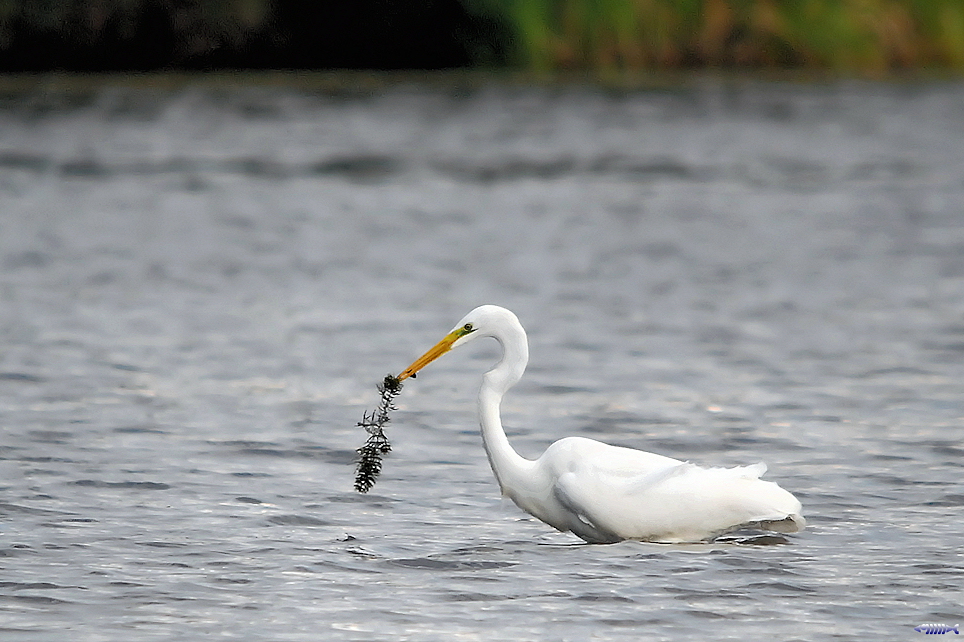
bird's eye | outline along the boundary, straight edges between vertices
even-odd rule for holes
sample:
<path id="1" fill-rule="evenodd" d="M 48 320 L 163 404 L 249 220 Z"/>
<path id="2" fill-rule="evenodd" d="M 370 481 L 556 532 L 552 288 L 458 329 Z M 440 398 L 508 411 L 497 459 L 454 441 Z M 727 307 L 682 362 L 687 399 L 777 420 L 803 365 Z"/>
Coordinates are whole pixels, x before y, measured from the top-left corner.
<path id="1" fill-rule="evenodd" d="M 472 332 L 474 328 L 472 323 L 467 323 L 463 326 L 463 330 L 466 332 Z"/>

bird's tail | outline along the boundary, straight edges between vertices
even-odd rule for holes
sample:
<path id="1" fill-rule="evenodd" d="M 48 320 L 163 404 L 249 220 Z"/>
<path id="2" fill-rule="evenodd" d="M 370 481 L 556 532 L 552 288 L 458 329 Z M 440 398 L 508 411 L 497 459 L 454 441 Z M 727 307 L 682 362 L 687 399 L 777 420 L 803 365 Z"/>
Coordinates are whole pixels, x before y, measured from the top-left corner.
<path id="1" fill-rule="evenodd" d="M 801 515 L 794 513 L 782 519 L 776 520 L 763 520 L 759 523 L 762 529 L 784 533 L 795 533 L 804 530 L 806 523 L 805 518 Z"/>

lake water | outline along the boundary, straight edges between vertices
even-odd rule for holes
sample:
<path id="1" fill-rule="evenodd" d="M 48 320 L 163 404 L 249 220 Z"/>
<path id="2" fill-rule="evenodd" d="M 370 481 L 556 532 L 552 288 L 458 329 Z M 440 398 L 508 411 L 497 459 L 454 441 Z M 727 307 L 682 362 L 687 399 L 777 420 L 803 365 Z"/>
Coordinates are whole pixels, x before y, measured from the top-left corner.
<path id="1" fill-rule="evenodd" d="M 0 91 L 0 636 L 5 640 L 645 640 L 911 640 L 919 623 L 964 621 L 964 83 L 801 83 L 695 79 L 677 85 L 614 91 L 575 86 L 390 82 L 340 91 L 279 83 L 69 86 L 42 80 Z M 780 545 L 589 545 L 549 528 L 501 500 L 477 434 L 474 399 L 480 375 L 497 356 L 495 343 L 450 354 L 407 383 L 388 433 L 395 447 L 370 495 L 352 491 L 354 451 L 365 439 L 356 422 L 377 403 L 376 382 L 408 365 L 472 307 L 494 302 L 515 310 L 530 334 L 531 368 L 503 405 L 505 423 L 516 449 L 531 458 L 560 436 L 582 435 L 713 466 L 766 461 L 769 478 L 800 497 L 809 526 Z"/>

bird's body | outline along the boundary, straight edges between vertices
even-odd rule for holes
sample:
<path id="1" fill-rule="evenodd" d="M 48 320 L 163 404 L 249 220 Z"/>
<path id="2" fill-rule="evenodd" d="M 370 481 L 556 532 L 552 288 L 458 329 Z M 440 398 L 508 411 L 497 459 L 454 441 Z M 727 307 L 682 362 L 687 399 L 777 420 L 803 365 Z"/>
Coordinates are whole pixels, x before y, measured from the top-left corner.
<path id="1" fill-rule="evenodd" d="M 410 377 L 442 354 L 477 337 L 491 336 L 503 346 L 503 357 L 493 369 L 485 373 L 479 396 L 479 414 L 484 446 L 492 468 L 504 494 L 525 511 L 561 531 L 570 532 L 591 543 L 607 543 L 630 539 L 663 542 L 699 542 L 742 527 L 752 527 L 794 533 L 804 527 L 799 500 L 772 482 L 758 479 L 767 468 L 762 463 L 736 468 L 704 468 L 664 456 L 579 437 L 567 437 L 552 444 L 536 461 L 520 456 L 510 445 L 501 423 L 500 404 L 505 392 L 521 378 L 529 358 L 526 333 L 513 313 L 501 307 L 488 305 L 474 309 L 445 338 L 398 376 L 400 380 Z"/>

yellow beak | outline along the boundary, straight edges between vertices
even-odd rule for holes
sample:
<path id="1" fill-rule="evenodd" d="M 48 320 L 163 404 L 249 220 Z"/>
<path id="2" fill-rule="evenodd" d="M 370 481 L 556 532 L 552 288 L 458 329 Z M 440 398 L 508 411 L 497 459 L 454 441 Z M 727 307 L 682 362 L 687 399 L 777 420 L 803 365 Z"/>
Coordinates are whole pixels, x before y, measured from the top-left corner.
<path id="1" fill-rule="evenodd" d="M 407 368 L 397 377 L 399 381 L 415 376 L 418 371 L 450 350 L 455 341 L 464 334 L 461 328 L 452 332 L 447 335 L 438 343 L 420 357 Z"/>

